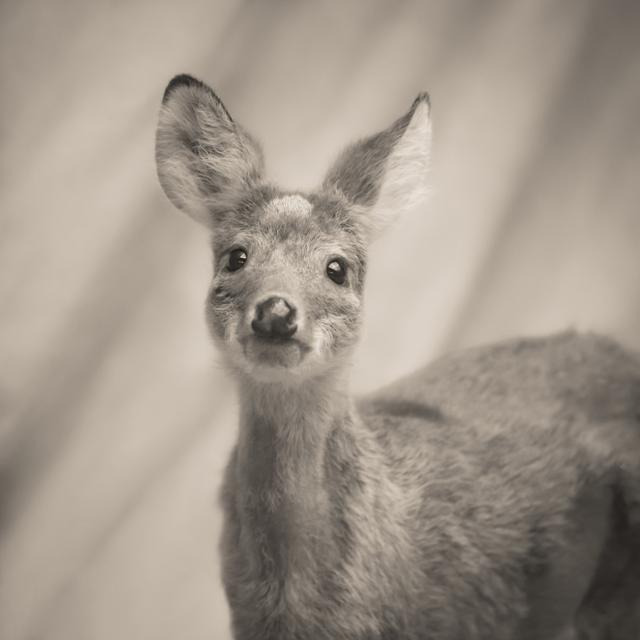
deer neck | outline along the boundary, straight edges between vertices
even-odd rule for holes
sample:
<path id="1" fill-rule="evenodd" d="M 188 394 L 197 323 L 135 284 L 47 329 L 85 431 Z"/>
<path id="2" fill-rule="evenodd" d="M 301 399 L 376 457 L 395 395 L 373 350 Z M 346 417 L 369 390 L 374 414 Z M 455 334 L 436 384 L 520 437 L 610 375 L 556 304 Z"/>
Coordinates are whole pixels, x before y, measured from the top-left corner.
<path id="1" fill-rule="evenodd" d="M 322 469 L 327 438 L 334 429 L 344 428 L 350 421 L 352 410 L 344 379 L 335 380 L 314 380 L 294 386 L 286 386 L 278 384 L 255 384 L 243 385 L 241 396 L 240 430 L 237 457 L 249 490 L 268 496 L 269 490 L 274 492 L 273 499 L 307 500 L 322 481 Z"/>
<path id="2" fill-rule="evenodd" d="M 240 432 L 235 457 L 235 477 L 239 514 L 248 530 L 253 532 L 252 540 L 259 541 L 258 556 L 271 558 L 273 565 L 291 571 L 294 565 L 307 566 L 310 544 L 319 545 L 327 535 L 331 508 L 327 483 L 327 447 L 329 439 L 338 431 L 348 430 L 353 423 L 354 415 L 344 378 L 316 380 L 293 387 L 287 387 L 276 384 L 242 384 L 241 399 Z"/>

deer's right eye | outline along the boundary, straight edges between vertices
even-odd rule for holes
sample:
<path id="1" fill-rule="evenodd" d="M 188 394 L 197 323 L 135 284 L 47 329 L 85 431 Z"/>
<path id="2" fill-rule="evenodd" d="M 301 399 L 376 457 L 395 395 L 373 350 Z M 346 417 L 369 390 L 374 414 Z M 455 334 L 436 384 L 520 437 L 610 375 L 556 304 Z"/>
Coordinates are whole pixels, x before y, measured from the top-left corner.
<path id="1" fill-rule="evenodd" d="M 327 264 L 326 271 L 328 277 L 338 285 L 343 285 L 346 280 L 346 266 L 343 260 L 338 258 L 334 258 Z"/>
<path id="2" fill-rule="evenodd" d="M 246 250 L 242 248 L 236 248 L 229 253 L 227 268 L 228 271 L 233 272 L 237 271 L 242 268 L 245 264 L 248 258 Z"/>

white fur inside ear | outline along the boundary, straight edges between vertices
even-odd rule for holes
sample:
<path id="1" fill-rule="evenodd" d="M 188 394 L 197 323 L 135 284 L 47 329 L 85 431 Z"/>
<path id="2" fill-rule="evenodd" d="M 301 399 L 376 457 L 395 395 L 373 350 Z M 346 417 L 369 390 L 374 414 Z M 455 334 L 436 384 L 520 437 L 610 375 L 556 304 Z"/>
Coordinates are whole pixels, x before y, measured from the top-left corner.
<path id="1" fill-rule="evenodd" d="M 387 159 L 382 183 L 377 201 L 371 213 L 371 217 L 375 232 L 384 227 L 402 213 L 411 209 L 424 201 L 429 192 L 428 174 L 430 165 L 431 131 L 430 107 L 427 101 L 421 101 L 416 107 L 412 117 L 404 132 Z"/>
<path id="2" fill-rule="evenodd" d="M 175 206 L 189 214 L 193 218 L 206 226 L 210 226 L 210 215 L 207 209 L 199 183 L 199 174 L 202 170 L 194 161 L 194 156 L 188 142 L 197 139 L 200 135 L 200 128 L 196 115 L 195 105 L 204 99 L 202 89 L 194 87 L 184 86 L 174 91 L 167 102 L 161 107 L 156 138 L 156 156 L 158 175 L 163 189 Z"/>
<path id="3" fill-rule="evenodd" d="M 214 227 L 216 215 L 233 210 L 239 199 L 259 178 L 262 172 L 262 155 L 259 145 L 238 124 L 233 122 L 222 104 L 211 90 L 199 83 L 179 86 L 171 91 L 161 108 L 156 138 L 156 158 L 159 180 L 166 194 L 175 206 L 209 228 Z"/>
<path id="4" fill-rule="evenodd" d="M 196 221 L 210 229 L 212 225 L 212 217 L 205 200 L 201 195 L 198 183 L 195 174 L 189 167 L 189 163 L 178 157 L 170 157 L 163 161 L 162 173 L 159 172 L 162 185 L 171 201 L 180 209 L 184 211 Z M 166 174 L 170 176 L 170 180 L 165 179 Z"/>

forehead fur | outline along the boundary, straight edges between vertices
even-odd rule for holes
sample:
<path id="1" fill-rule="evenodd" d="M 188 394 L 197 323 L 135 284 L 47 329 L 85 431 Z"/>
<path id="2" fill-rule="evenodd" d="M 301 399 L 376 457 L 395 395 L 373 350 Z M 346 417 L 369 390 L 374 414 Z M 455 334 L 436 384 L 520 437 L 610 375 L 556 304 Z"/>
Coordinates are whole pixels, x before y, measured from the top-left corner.
<path id="1" fill-rule="evenodd" d="M 268 202 L 265 207 L 263 216 L 266 220 L 284 217 L 306 217 L 312 212 L 312 204 L 304 196 L 297 194 L 284 195 L 286 196 L 277 197 Z"/>
<path id="2" fill-rule="evenodd" d="M 234 210 L 228 211 L 226 215 L 220 219 L 214 235 L 226 235 L 227 233 L 250 232 L 259 229 L 294 229 L 302 233 L 316 231 L 321 231 L 331 235 L 345 233 L 351 236 L 363 236 L 363 230 L 359 220 L 360 216 L 353 216 L 355 206 L 349 203 L 340 193 L 323 191 L 307 193 L 282 191 L 270 184 L 262 184 L 249 191 Z"/>

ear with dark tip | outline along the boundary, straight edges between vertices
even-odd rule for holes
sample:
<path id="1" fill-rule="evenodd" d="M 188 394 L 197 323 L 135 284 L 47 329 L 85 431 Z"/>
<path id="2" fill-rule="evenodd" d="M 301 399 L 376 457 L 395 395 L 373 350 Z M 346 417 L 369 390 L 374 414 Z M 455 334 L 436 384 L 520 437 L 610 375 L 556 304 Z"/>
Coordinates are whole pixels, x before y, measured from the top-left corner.
<path id="1" fill-rule="evenodd" d="M 184 73 L 175 77 L 170 81 L 164 93 L 156 136 L 156 161 L 159 180 L 166 194 L 175 206 L 210 228 L 215 226 L 216 218 L 231 210 L 261 178 L 263 169 L 262 151 L 256 141 L 234 121 L 218 96 L 204 83 Z"/>
<path id="2" fill-rule="evenodd" d="M 417 96 L 408 112 L 383 131 L 350 145 L 340 155 L 328 173 L 323 183 L 323 190 L 336 191 L 365 214 L 365 224 L 375 230 L 384 225 L 387 220 L 416 205 L 429 192 L 427 179 L 431 144 L 430 100 L 427 93 L 422 93 Z"/>

